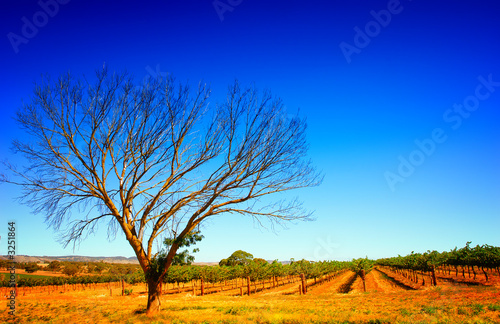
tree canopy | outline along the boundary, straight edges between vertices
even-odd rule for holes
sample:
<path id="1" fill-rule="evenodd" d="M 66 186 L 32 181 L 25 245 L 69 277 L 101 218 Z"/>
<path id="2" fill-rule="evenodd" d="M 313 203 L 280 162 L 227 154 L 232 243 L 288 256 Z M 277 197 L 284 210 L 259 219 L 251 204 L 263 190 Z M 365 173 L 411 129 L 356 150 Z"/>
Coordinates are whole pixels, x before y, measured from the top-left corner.
<path id="1" fill-rule="evenodd" d="M 240 250 L 238 250 L 233 253 L 226 259 L 222 259 L 219 263 L 220 266 L 230 266 L 241 265 L 245 265 L 252 261 L 254 259 L 253 255 L 247 252 Z"/>

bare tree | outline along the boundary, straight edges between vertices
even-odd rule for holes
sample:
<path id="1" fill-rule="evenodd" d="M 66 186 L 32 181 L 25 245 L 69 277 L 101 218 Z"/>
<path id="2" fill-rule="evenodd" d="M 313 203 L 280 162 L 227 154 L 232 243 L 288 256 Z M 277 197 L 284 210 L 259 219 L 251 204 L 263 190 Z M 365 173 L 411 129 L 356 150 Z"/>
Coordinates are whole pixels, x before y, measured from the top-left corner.
<path id="1" fill-rule="evenodd" d="M 100 221 L 107 221 L 111 239 L 120 228 L 133 249 L 146 276 L 149 289 L 147 311 L 152 314 L 160 310 L 161 283 L 183 238 L 197 229 L 206 218 L 220 213 L 249 215 L 260 221 L 266 219 L 277 222 L 308 218 L 310 214 L 304 211 L 299 201 L 280 200 L 272 202 L 266 196 L 290 190 L 318 185 L 322 179 L 306 158 L 305 119 L 288 118 L 281 102 L 266 92 L 260 97 L 254 89 L 241 89 L 237 82 L 229 88 L 227 99 L 223 104 L 208 107 L 209 89 L 201 84 L 193 94 L 187 86 L 175 83 L 172 78 L 151 80 L 141 86 L 134 85 L 133 79 L 125 74 L 112 74 L 103 69 L 98 71 L 94 82 L 76 80 L 69 73 L 52 82 L 48 77 L 35 87 L 32 102 L 23 106 L 16 115 L 16 120 L 29 136 L 12 142 L 15 150 L 27 158 L 26 166 L 21 169 L 4 162 L 13 174 L 13 178 L 2 177 L 2 181 L 22 186 L 22 200 L 37 213 L 45 214 L 47 224 L 61 231 L 64 244 L 76 243 L 95 231 Z M 166 257 L 158 259 L 154 242 L 167 234 L 175 239 Z"/>

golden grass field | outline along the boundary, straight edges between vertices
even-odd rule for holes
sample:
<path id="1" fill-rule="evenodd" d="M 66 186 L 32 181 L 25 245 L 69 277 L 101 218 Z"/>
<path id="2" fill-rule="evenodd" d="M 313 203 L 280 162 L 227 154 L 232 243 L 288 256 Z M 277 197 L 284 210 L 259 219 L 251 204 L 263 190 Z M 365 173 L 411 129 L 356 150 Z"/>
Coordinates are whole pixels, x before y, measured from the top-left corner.
<path id="1" fill-rule="evenodd" d="M 331 281 L 310 288 L 306 295 L 298 295 L 297 283 L 259 292 L 250 296 L 234 296 L 234 293 L 227 292 L 195 297 L 189 293 L 172 294 L 163 296 L 161 314 L 149 317 L 145 314 L 146 298 L 145 285 L 128 286 L 134 290 L 130 296 L 118 296 L 122 289 L 115 289 L 110 297 L 108 289 L 103 289 L 65 292 L 28 294 L 17 297 L 16 317 L 9 315 L 5 298 L 0 318 L 0 323 L 202 323 L 500 323 L 500 290 L 497 284 L 486 286 L 481 285 L 473 286 L 462 284 L 453 284 L 443 281 L 436 287 L 428 287 L 417 290 L 405 290 L 376 269 L 367 274 L 366 282 L 367 292 L 363 292 L 362 283 L 358 277 L 349 288 L 344 284 L 352 280 L 354 273 L 346 272 Z"/>

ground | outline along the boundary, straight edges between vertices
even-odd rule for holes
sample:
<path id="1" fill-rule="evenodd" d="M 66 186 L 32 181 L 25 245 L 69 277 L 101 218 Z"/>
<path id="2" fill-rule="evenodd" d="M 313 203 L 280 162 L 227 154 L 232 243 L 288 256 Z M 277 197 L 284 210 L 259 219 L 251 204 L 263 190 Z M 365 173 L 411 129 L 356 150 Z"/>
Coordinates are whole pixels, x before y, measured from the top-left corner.
<path id="1" fill-rule="evenodd" d="M 430 286 L 415 290 L 401 284 L 377 270 L 367 273 L 366 282 L 367 292 L 363 292 L 362 281 L 348 270 L 333 280 L 310 287 L 306 295 L 298 295 L 298 282 L 248 296 L 236 296 L 237 291 L 228 291 L 202 296 L 194 296 L 188 292 L 163 296 L 161 314 L 149 317 L 145 314 L 146 298 L 145 285 L 127 286 L 134 291 L 130 296 L 120 296 L 121 289 L 117 288 L 113 290 L 113 296 L 109 296 L 109 289 L 103 288 L 75 291 L 27 294 L 17 298 L 17 316 L 10 316 L 5 302 L 1 308 L 0 322 L 15 323 L 198 323 L 500 323 L 500 290 L 498 285 L 475 285 L 455 283 L 438 279 L 439 286 L 435 287 Z"/>

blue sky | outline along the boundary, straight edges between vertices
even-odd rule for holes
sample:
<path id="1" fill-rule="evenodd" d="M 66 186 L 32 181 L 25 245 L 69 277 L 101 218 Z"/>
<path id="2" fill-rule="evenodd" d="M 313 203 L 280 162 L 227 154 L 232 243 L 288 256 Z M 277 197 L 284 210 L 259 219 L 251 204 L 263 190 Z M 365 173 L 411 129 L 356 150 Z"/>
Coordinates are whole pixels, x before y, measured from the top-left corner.
<path id="1" fill-rule="evenodd" d="M 22 160 L 10 151 L 11 139 L 24 136 L 11 118 L 23 102 L 28 102 L 35 82 L 45 73 L 56 76 L 69 70 L 76 75 L 90 75 L 105 63 L 112 70 L 127 70 L 139 79 L 158 73 L 172 73 L 178 80 L 196 83 L 201 80 L 211 84 L 214 102 L 224 97 L 227 86 L 237 79 L 245 85 L 255 84 L 258 89 L 269 89 L 282 99 L 292 114 L 299 110 L 308 121 L 309 156 L 326 177 L 321 186 L 292 193 L 290 197 L 298 196 L 307 208 L 315 211 L 315 221 L 290 223 L 287 228 L 263 229 L 245 217 L 221 216 L 209 221 L 203 231 L 204 236 L 196 261 L 218 261 L 239 248 L 266 259 L 348 259 L 360 257 L 378 258 L 431 250 L 448 250 L 466 243 L 500 245 L 500 127 L 500 19 L 500 5 L 493 1 L 261 1 L 239 0 L 202 1 L 109 1 L 47 0 L 36 1 L 8 0 L 0 3 L 0 45 L 2 126 L 0 130 L 0 157 L 21 164 Z M 20 193 L 17 188 L 3 184 L 0 188 L 1 217 L 0 234 L 5 239 L 8 219 L 18 223 L 18 254 L 51 255 L 133 256 L 133 251 L 121 234 L 108 243 L 105 229 L 82 242 L 78 250 L 64 249 L 55 240 L 56 234 L 43 223 L 43 218 L 14 200 Z M 6 240 L 0 242 L 0 254 L 7 254 Z"/>

